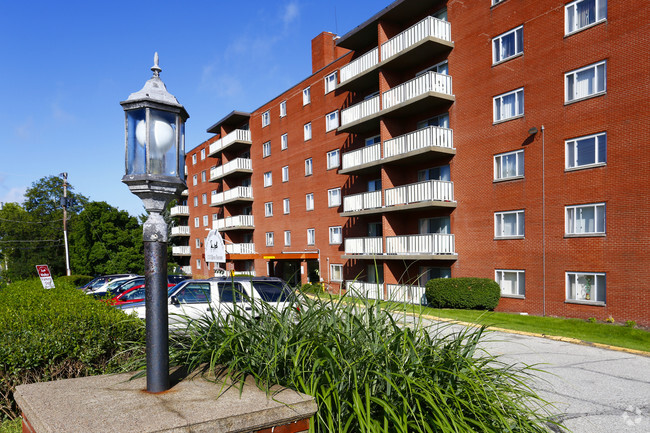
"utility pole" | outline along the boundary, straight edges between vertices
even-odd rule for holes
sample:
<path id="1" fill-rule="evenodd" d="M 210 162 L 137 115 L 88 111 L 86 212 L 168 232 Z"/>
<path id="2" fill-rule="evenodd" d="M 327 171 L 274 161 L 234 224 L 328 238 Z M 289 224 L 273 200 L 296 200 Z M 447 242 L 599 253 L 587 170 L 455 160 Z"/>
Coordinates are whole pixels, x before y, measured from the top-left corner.
<path id="1" fill-rule="evenodd" d="M 61 201 L 63 209 L 63 220 L 64 242 L 65 246 L 66 266 L 66 275 L 69 276 L 71 275 L 69 256 L 69 251 L 67 229 L 67 208 L 68 204 L 67 195 L 67 179 L 68 173 L 64 172 L 60 174 L 63 178 L 63 197 Z"/>

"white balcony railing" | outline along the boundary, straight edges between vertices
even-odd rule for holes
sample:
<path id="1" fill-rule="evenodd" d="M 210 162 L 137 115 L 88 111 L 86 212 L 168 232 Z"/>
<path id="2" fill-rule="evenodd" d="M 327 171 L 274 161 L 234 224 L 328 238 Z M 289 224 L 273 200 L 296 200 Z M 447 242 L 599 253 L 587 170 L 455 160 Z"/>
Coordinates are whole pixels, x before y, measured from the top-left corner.
<path id="1" fill-rule="evenodd" d="M 254 220 L 253 215 L 239 215 L 235 216 L 227 217 L 223 219 L 218 219 L 213 221 L 213 228 L 218 230 L 227 228 L 254 227 Z"/>
<path id="2" fill-rule="evenodd" d="M 379 51 L 378 46 L 374 48 L 360 57 L 351 62 L 340 69 L 340 83 L 347 81 L 373 67 L 379 63 Z"/>
<path id="3" fill-rule="evenodd" d="M 363 193 L 345 196 L 343 200 L 343 208 L 344 212 L 351 212 L 371 209 L 382 208 L 382 196 L 381 191 L 372 191 Z"/>
<path id="4" fill-rule="evenodd" d="M 415 254 L 450 255 L 455 255 L 455 243 L 453 234 L 424 234 L 420 235 L 414 235 L 386 237 L 386 250 L 387 254 L 407 255 Z"/>
<path id="5" fill-rule="evenodd" d="M 241 170 L 252 170 L 252 163 L 250 158 L 237 158 L 231 161 L 230 161 L 223 165 L 211 168 L 210 173 L 210 180 L 214 180 L 227 175 L 233 172 Z"/>
<path id="6" fill-rule="evenodd" d="M 255 254 L 255 243 L 241 243 L 239 244 L 226 244 L 225 247 L 226 253 L 231 254 Z"/>
<path id="7" fill-rule="evenodd" d="M 383 300 L 384 296 L 384 287 L 383 283 L 372 283 L 360 281 L 346 281 L 346 287 L 347 293 L 351 296 L 368 299 L 378 299 Z"/>
<path id="8" fill-rule="evenodd" d="M 209 154 L 211 155 L 222 150 L 233 143 L 240 142 L 251 143 L 251 135 L 250 130 L 245 130 L 237 129 L 228 134 L 222 138 L 210 144 L 209 150 Z"/>
<path id="9" fill-rule="evenodd" d="M 174 236 L 189 236 L 190 234 L 190 227 L 188 226 L 176 226 L 171 228 L 171 235 Z"/>
<path id="10" fill-rule="evenodd" d="M 190 275 L 192 274 L 192 271 L 191 266 L 182 266 L 181 269 L 181 271 L 183 274 Z"/>
<path id="11" fill-rule="evenodd" d="M 452 95 L 452 81 L 451 76 L 430 71 L 393 88 L 383 93 L 382 98 L 382 108 L 385 110 L 429 92 L 434 92 Z"/>
<path id="12" fill-rule="evenodd" d="M 232 200 L 241 199 L 253 199 L 253 193 L 251 187 L 245 187 L 239 186 L 220 193 L 216 193 L 212 194 L 211 199 L 211 205 L 218 205 L 224 202 Z"/>
<path id="13" fill-rule="evenodd" d="M 341 113 L 341 126 L 357 121 L 377 113 L 380 111 L 379 102 L 379 95 L 376 96 L 342 110 Z"/>
<path id="14" fill-rule="evenodd" d="M 441 201 L 450 202 L 454 201 L 454 195 L 453 182 L 436 180 L 427 181 L 410 184 L 388 189 L 385 190 L 385 206 L 390 206 L 403 205 L 428 201 Z"/>
<path id="15" fill-rule="evenodd" d="M 345 254 L 375 255 L 381 255 L 383 251 L 383 237 L 367 237 L 365 238 L 345 238 Z"/>
<path id="16" fill-rule="evenodd" d="M 404 135 L 399 136 L 384 142 L 384 158 L 387 158 L 399 155 L 404 155 L 417 150 L 433 147 L 440 147 L 453 149 L 453 133 L 452 129 L 432 126 L 426 128 L 420 129 Z"/>
<path id="17" fill-rule="evenodd" d="M 386 284 L 386 300 L 396 302 L 419 304 L 426 305 L 425 287 L 402 284 Z"/>
<path id="18" fill-rule="evenodd" d="M 416 44 L 427 37 L 433 37 L 447 41 L 451 41 L 451 26 L 449 22 L 445 21 L 429 16 L 384 43 L 381 47 L 381 60 L 383 61 L 399 53 Z"/>
<path id="19" fill-rule="evenodd" d="M 172 207 L 170 211 L 170 215 L 173 217 L 178 216 L 189 216 L 189 207 L 187 206 L 178 205 L 173 207 Z"/>
<path id="20" fill-rule="evenodd" d="M 191 247 L 189 246 L 173 246 L 172 249 L 172 254 L 176 256 L 187 256 L 191 255 Z"/>
<path id="21" fill-rule="evenodd" d="M 381 159 L 381 143 L 377 143 L 373 145 L 368 146 L 352 151 L 343 153 L 342 158 L 342 169 L 346 169 L 377 161 Z"/>

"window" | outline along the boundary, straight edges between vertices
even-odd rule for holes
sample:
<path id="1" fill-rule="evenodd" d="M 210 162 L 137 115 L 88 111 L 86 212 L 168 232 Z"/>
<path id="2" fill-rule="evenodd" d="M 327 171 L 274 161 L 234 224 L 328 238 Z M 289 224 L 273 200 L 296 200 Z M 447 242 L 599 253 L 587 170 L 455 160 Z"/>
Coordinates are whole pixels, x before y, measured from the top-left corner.
<path id="1" fill-rule="evenodd" d="M 501 95 L 499 95 L 493 98 L 494 122 L 499 122 L 524 115 L 524 92 L 523 88 L 521 88 Z"/>
<path id="2" fill-rule="evenodd" d="M 309 176 L 312 175 L 313 171 L 313 167 L 312 158 L 309 158 L 305 160 L 305 176 Z"/>
<path id="3" fill-rule="evenodd" d="M 206 156 L 206 152 L 205 149 L 201 149 L 200 156 L 201 160 L 204 160 Z"/>
<path id="4" fill-rule="evenodd" d="M 265 217 L 269 217 L 273 216 L 273 203 L 271 202 L 266 202 L 264 205 L 265 213 Z"/>
<path id="5" fill-rule="evenodd" d="M 267 247 L 274 246 L 274 232 L 266 232 L 266 245 Z"/>
<path id="6" fill-rule="evenodd" d="M 284 200 L 283 198 L 283 210 L 284 214 L 289 214 L 290 212 L 290 200 L 289 198 L 285 198 Z"/>
<path id="7" fill-rule="evenodd" d="M 525 296 L 525 272 L 522 270 L 495 270 L 495 280 L 499 285 L 501 289 L 501 296 Z"/>
<path id="8" fill-rule="evenodd" d="M 311 100 L 310 93 L 310 87 L 307 87 L 307 88 L 303 90 L 303 106 L 309 104 L 310 104 Z"/>
<path id="9" fill-rule="evenodd" d="M 492 6 L 496 5 L 506 0 L 492 0 Z"/>
<path id="10" fill-rule="evenodd" d="M 450 165 L 444 165 L 442 166 L 434 167 L 427 169 L 418 171 L 418 182 L 433 180 L 450 181 Z"/>
<path id="11" fill-rule="evenodd" d="M 331 207 L 335 207 L 340 206 L 341 202 L 341 188 L 335 188 L 333 189 L 329 189 L 328 192 L 328 206 Z"/>
<path id="12" fill-rule="evenodd" d="M 272 173 L 270 170 L 269 172 L 265 172 L 263 176 L 264 176 L 264 187 L 268 187 L 272 185 Z"/>
<path id="13" fill-rule="evenodd" d="M 198 248 L 196 249 L 201 248 L 201 242 L 199 238 L 196 238 L 195 241 L 195 247 Z"/>
<path id="14" fill-rule="evenodd" d="M 337 82 L 337 72 L 334 72 L 325 77 L 324 82 L 325 80 L 325 94 L 326 94 L 334 90 L 335 90 Z"/>
<path id="15" fill-rule="evenodd" d="M 368 237 L 381 237 L 382 235 L 382 223 L 380 222 L 371 222 L 369 223 L 368 224 Z"/>
<path id="16" fill-rule="evenodd" d="M 193 199 L 194 208 L 195 207 L 199 206 L 198 205 L 198 196 L 194 196 Z"/>
<path id="17" fill-rule="evenodd" d="M 270 111 L 268 110 L 262 114 L 262 127 L 265 127 L 269 125 L 270 123 Z"/>
<path id="18" fill-rule="evenodd" d="M 203 221 L 203 226 L 206 227 L 209 225 L 209 216 L 207 215 L 205 215 L 202 217 Z"/>
<path id="19" fill-rule="evenodd" d="M 287 101 L 282 101 L 280 104 L 280 117 L 285 117 L 287 114 Z"/>
<path id="20" fill-rule="evenodd" d="M 448 75 L 448 61 L 444 61 L 439 63 L 425 69 L 415 74 L 416 77 L 423 75 L 429 72 L 434 72 L 439 74 Z"/>
<path id="21" fill-rule="evenodd" d="M 197 162 L 197 156 L 198 155 L 194 154 L 192 156 L 192 163 L 194 166 Z"/>
<path id="22" fill-rule="evenodd" d="M 193 186 L 196 186 L 198 183 L 198 179 L 196 174 L 194 175 L 193 176 Z"/>
<path id="23" fill-rule="evenodd" d="M 580 137 L 565 141 L 566 153 L 566 168 L 568 169 L 588 167 L 596 165 L 604 165 L 606 162 L 606 155 L 607 137 L 606 132 L 592 135 Z"/>
<path id="24" fill-rule="evenodd" d="M 571 206 L 566 206 L 565 219 L 565 229 L 567 235 L 578 235 L 601 234 L 605 234 L 605 218 L 606 212 L 605 203 L 598 203 L 596 204 L 579 205 Z"/>
<path id="25" fill-rule="evenodd" d="M 282 182 L 287 182 L 289 179 L 289 166 L 283 166 L 282 169 Z"/>
<path id="26" fill-rule="evenodd" d="M 441 217 L 423 218 L 419 220 L 419 234 L 450 234 L 450 218 L 447 216 Z"/>
<path id="27" fill-rule="evenodd" d="M 606 297 L 606 273 L 566 272 L 566 299 L 576 301 L 587 301 L 605 303 Z"/>
<path id="28" fill-rule="evenodd" d="M 447 128 L 449 128 L 449 116 L 448 112 L 440 115 L 421 121 L 417 123 L 417 129 L 421 129 L 432 126 Z"/>
<path id="29" fill-rule="evenodd" d="M 500 35 L 494 38 L 492 43 L 493 53 L 493 64 L 495 64 L 509 59 L 519 54 L 523 53 L 523 25 Z"/>
<path id="30" fill-rule="evenodd" d="M 290 246 L 291 244 L 291 231 L 284 231 L 284 245 L 286 246 Z"/>
<path id="31" fill-rule="evenodd" d="M 207 193 L 203 193 L 202 196 L 202 204 L 207 204 Z"/>
<path id="32" fill-rule="evenodd" d="M 313 193 L 310 193 L 306 194 L 306 210 L 309 211 L 313 210 L 314 208 L 314 200 Z"/>
<path id="33" fill-rule="evenodd" d="M 524 237 L 524 210 L 517 210 L 519 211 L 499 212 L 495 213 L 495 238 L 503 238 Z"/>
<path id="34" fill-rule="evenodd" d="M 329 240 L 330 244 L 341 244 L 342 242 L 342 227 L 340 226 L 337 226 L 333 227 L 329 227 Z"/>
<path id="35" fill-rule="evenodd" d="M 281 136 L 281 150 L 284 150 L 288 148 L 288 136 L 286 133 Z"/>
<path id="36" fill-rule="evenodd" d="M 606 60 L 598 63 L 591 65 L 569 72 L 565 74 L 565 102 L 570 102 L 604 93 L 606 90 Z"/>
<path id="37" fill-rule="evenodd" d="M 333 281 L 342 281 L 343 279 L 342 273 L 343 271 L 343 265 L 339 264 L 330 264 L 330 280 Z"/>
<path id="38" fill-rule="evenodd" d="M 380 135 L 376 135 L 376 136 L 366 138 L 365 141 L 365 146 L 371 146 L 375 144 L 380 143 Z"/>
<path id="39" fill-rule="evenodd" d="M 339 126 L 339 112 L 337 111 L 339 110 L 326 114 L 326 131 L 328 132 L 335 129 Z"/>
<path id="40" fill-rule="evenodd" d="M 262 154 L 263 158 L 267 157 L 271 155 L 271 143 L 272 142 L 268 141 L 262 144 Z"/>
<path id="41" fill-rule="evenodd" d="M 565 33 L 567 34 L 572 33 L 593 24 L 606 19 L 607 17 L 607 0 L 579 0 L 569 3 L 565 7 Z"/>
<path id="42" fill-rule="evenodd" d="M 514 178 L 519 178 L 524 176 L 524 152 L 522 149 L 517 151 L 509 152 L 497 155 L 494 156 L 494 180 L 502 180 Z"/>
<path id="43" fill-rule="evenodd" d="M 194 220 L 194 224 L 195 228 L 201 227 L 200 226 L 200 221 L 199 217 L 195 217 Z"/>
<path id="44" fill-rule="evenodd" d="M 311 139 L 312 137 L 312 135 L 311 122 L 304 125 L 304 141 L 307 141 Z"/>
<path id="45" fill-rule="evenodd" d="M 310 245 L 315 245 L 315 230 L 314 228 L 310 228 L 308 229 L 307 230 L 307 244 Z"/>
<path id="46" fill-rule="evenodd" d="M 196 259 L 196 269 L 199 270 L 201 269 L 201 259 Z"/>
<path id="47" fill-rule="evenodd" d="M 339 165 L 339 151 L 340 150 L 337 149 L 327 152 L 327 169 L 333 169 L 338 167 Z"/>
<path id="48" fill-rule="evenodd" d="M 201 172 L 201 182 L 206 182 L 206 172 L 205 170 Z"/>

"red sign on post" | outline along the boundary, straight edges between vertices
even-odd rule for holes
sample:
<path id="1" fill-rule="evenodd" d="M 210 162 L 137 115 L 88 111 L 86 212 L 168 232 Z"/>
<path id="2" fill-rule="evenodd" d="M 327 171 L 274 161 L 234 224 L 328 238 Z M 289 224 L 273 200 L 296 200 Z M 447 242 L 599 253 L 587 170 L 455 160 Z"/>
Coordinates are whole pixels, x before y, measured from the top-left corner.
<path id="1" fill-rule="evenodd" d="M 45 289 L 51 289 L 55 287 L 51 274 L 47 265 L 36 265 L 37 272 L 41 280 L 42 284 Z"/>

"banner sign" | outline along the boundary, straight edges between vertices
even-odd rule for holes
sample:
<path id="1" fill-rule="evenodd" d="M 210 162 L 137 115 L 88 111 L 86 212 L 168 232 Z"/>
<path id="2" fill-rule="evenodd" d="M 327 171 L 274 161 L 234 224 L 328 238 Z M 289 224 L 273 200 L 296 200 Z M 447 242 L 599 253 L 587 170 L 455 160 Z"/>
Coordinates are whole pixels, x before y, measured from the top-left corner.
<path id="1" fill-rule="evenodd" d="M 36 265 L 37 272 L 41 280 L 42 284 L 45 289 L 50 289 L 55 288 L 55 286 L 51 275 L 49 269 L 48 265 Z"/>
<path id="2" fill-rule="evenodd" d="M 206 262 L 219 263 L 226 263 L 226 255 L 224 242 L 218 230 L 214 229 L 209 232 L 209 233 L 206 239 L 204 247 L 205 247 L 205 258 Z"/>

